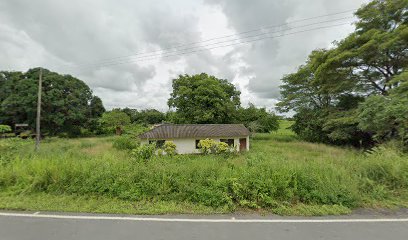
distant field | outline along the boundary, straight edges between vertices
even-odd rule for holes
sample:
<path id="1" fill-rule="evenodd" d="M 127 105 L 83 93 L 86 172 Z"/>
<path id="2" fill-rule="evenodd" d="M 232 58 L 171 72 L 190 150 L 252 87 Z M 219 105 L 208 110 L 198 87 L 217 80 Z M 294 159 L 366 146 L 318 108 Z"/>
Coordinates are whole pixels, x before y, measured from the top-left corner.
<path id="1" fill-rule="evenodd" d="M 289 130 L 290 122 L 282 121 L 280 130 L 270 134 L 257 134 L 252 138 L 249 152 L 234 156 L 214 156 L 188 155 L 172 157 L 157 157 L 146 162 L 132 158 L 129 152 L 116 150 L 112 146 L 113 137 L 73 139 L 45 139 L 38 154 L 33 151 L 33 141 L 0 140 L 0 209 L 68 211 L 144 214 L 189 213 L 227 213 L 236 211 L 298 215 L 344 214 L 355 208 L 385 208 L 408 207 L 408 157 L 392 150 L 379 148 L 370 153 L 363 153 L 355 150 L 299 141 L 294 133 Z"/>

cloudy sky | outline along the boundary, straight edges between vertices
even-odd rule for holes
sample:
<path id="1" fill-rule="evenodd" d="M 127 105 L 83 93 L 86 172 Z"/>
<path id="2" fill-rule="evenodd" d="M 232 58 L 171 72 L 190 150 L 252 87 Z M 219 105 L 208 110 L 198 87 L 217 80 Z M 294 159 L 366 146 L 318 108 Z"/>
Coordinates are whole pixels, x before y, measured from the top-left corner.
<path id="1" fill-rule="evenodd" d="M 249 102 L 272 109 L 279 96 L 279 84 L 283 75 L 295 71 L 313 49 L 330 47 L 333 41 L 342 39 L 354 29 L 349 23 L 354 22 L 351 11 L 340 14 L 332 14 L 355 9 L 368 0 L 216 0 L 35 0 L 0 0 L 0 70 L 14 70 L 25 71 L 30 68 L 40 66 L 62 73 L 70 74 L 83 80 L 91 87 L 95 94 L 101 97 L 106 108 L 121 107 L 167 109 L 167 100 L 171 91 L 171 80 L 181 74 L 194 74 L 205 72 L 233 82 L 242 93 L 241 100 L 244 106 Z M 313 18 L 325 15 L 329 16 Z"/>

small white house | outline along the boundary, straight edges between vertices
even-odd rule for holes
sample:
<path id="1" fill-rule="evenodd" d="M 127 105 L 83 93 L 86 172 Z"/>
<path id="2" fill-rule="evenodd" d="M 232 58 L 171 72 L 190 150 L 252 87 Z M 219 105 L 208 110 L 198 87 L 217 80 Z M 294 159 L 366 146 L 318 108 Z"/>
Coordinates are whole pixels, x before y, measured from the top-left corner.
<path id="1" fill-rule="evenodd" d="M 249 139 L 250 131 L 242 124 L 162 124 L 138 136 L 140 137 L 142 145 L 155 142 L 158 146 L 162 145 L 166 141 L 173 141 L 177 147 L 177 152 L 180 154 L 185 154 L 200 153 L 198 145 L 200 140 L 208 138 L 227 143 L 229 146 L 233 146 L 239 151 L 245 151 L 249 150 Z"/>

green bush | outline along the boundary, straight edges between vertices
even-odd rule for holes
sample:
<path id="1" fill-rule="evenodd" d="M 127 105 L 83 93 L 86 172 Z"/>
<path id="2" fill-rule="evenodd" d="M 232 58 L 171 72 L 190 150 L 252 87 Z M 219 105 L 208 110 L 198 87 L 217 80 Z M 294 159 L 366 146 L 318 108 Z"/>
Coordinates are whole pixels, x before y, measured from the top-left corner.
<path id="1" fill-rule="evenodd" d="M 171 156 L 173 156 L 177 154 L 177 149 L 175 148 L 177 148 L 176 144 L 173 143 L 175 142 L 169 141 L 165 141 L 164 146 L 163 144 L 163 149 L 166 154 L 166 155 Z"/>
<path id="2" fill-rule="evenodd" d="M 153 157 L 154 154 L 156 149 L 156 145 L 154 144 L 141 144 L 140 146 L 134 149 L 133 148 L 132 155 L 133 157 L 140 160 L 148 160 Z"/>
<path id="3" fill-rule="evenodd" d="M 127 136 L 118 136 L 114 138 L 112 146 L 116 149 L 121 150 L 130 150 L 134 149 L 138 147 L 140 143 L 139 142 L 136 138 L 134 138 Z"/>
<path id="4" fill-rule="evenodd" d="M 6 125 L 0 125 L 0 135 L 6 133 L 11 132 L 12 130 L 12 128 L 10 126 Z"/>
<path id="5" fill-rule="evenodd" d="M 198 146 L 200 150 L 201 153 L 206 154 L 223 154 L 233 152 L 235 148 L 231 148 L 227 143 L 215 141 L 215 140 L 206 138 L 208 139 L 199 140 Z"/>

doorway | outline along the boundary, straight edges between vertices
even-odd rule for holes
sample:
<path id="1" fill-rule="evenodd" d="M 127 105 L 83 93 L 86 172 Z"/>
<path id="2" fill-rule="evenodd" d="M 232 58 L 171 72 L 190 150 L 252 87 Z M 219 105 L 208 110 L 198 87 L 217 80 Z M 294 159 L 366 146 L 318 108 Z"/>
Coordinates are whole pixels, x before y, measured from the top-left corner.
<path id="1" fill-rule="evenodd" d="M 239 149 L 240 151 L 244 151 L 247 150 L 247 139 L 245 138 L 240 138 L 239 141 L 240 144 L 239 147 L 240 145 Z"/>

